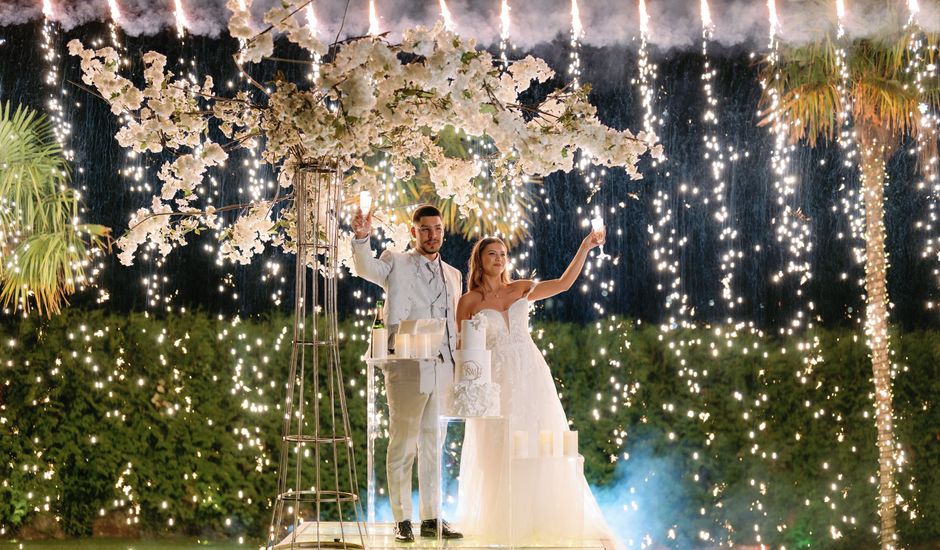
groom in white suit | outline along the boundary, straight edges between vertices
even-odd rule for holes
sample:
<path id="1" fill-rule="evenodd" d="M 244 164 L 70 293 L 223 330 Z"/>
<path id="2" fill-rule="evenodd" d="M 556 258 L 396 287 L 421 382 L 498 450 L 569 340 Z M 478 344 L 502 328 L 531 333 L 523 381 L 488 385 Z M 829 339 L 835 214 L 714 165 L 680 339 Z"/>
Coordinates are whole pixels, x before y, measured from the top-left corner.
<path id="1" fill-rule="evenodd" d="M 382 287 L 387 295 L 384 318 L 389 331 L 389 342 L 393 342 L 401 320 L 446 318 L 446 330 L 435 371 L 435 383 L 430 393 L 421 393 L 419 387 L 420 372 L 416 365 L 400 364 L 385 370 L 386 385 L 389 407 L 389 442 L 387 454 L 387 474 L 390 504 L 396 525 L 396 541 L 413 542 L 411 490 L 414 461 L 417 456 L 421 527 L 421 537 L 436 537 L 439 520 L 444 538 L 459 538 L 463 537 L 437 516 L 439 505 L 439 465 L 442 441 L 438 421 L 441 397 L 453 380 L 453 351 L 456 347 L 457 334 L 455 320 L 456 303 L 462 288 L 461 273 L 455 268 L 443 262 L 439 253 L 444 237 L 444 227 L 440 211 L 432 205 L 422 205 L 415 210 L 412 217 L 413 249 L 403 253 L 386 250 L 377 259 L 370 245 L 371 213 L 364 216 L 360 210 L 354 218 L 353 263 L 357 275 Z"/>

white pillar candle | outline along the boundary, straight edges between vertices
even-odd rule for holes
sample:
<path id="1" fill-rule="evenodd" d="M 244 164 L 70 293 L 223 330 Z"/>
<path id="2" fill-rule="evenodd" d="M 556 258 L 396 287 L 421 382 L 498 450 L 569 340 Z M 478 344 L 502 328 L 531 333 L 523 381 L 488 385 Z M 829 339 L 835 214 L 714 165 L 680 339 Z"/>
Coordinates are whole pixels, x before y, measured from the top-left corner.
<path id="1" fill-rule="evenodd" d="M 410 358 L 413 356 L 412 341 L 411 334 L 396 334 L 395 339 L 395 356 L 398 358 Z"/>
<path id="2" fill-rule="evenodd" d="M 364 215 L 370 212 L 373 201 L 372 194 L 368 191 L 360 191 L 359 199 L 359 203 L 360 209 Z"/>
<path id="3" fill-rule="evenodd" d="M 431 355 L 429 346 L 430 342 L 430 335 L 426 334 L 416 334 L 413 339 L 414 347 L 414 355 L 418 358 L 427 358 Z"/>
<path id="4" fill-rule="evenodd" d="M 556 457 L 560 457 L 564 456 L 564 449 L 563 445 L 564 439 L 564 435 L 567 430 L 562 430 L 553 432 L 553 449 L 552 456 Z"/>
<path id="5" fill-rule="evenodd" d="M 383 328 L 375 328 L 372 332 L 371 355 L 373 359 L 383 359 L 387 357 L 388 345 L 388 336 L 387 329 Z"/>
<path id="6" fill-rule="evenodd" d="M 553 443 L 554 435 L 552 431 L 539 431 L 539 455 L 543 457 L 549 457 L 553 455 Z"/>
<path id="7" fill-rule="evenodd" d="M 578 431 L 566 431 L 563 435 L 564 456 L 569 457 L 578 457 Z"/>
<path id="8" fill-rule="evenodd" d="M 513 457 L 519 459 L 528 458 L 528 432 L 522 431 L 515 431 L 513 434 Z"/>

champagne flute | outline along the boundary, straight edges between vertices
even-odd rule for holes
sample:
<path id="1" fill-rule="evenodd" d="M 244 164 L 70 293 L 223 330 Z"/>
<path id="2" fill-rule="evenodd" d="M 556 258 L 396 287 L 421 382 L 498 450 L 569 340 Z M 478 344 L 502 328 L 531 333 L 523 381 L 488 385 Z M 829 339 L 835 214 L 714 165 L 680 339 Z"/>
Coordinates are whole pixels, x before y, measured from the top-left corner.
<path id="1" fill-rule="evenodd" d="M 600 233 L 605 231 L 605 225 L 602 217 L 598 216 L 591 219 L 591 224 L 593 232 Z M 610 256 L 604 253 L 603 244 L 601 244 L 599 250 L 598 260 L 608 259 Z"/>
<path id="2" fill-rule="evenodd" d="M 372 206 L 373 202 L 373 198 L 371 192 L 364 190 L 360 191 L 359 198 L 359 206 L 364 216 L 368 216 Z"/>

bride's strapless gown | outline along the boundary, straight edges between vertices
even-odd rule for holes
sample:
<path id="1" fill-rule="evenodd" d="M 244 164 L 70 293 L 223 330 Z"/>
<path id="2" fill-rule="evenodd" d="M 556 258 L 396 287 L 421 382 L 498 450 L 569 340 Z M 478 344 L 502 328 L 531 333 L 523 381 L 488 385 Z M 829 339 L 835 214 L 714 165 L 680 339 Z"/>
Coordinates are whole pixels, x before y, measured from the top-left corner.
<path id="1" fill-rule="evenodd" d="M 529 300 L 521 297 L 504 312 L 486 308 L 476 314 L 487 318 L 486 347 L 492 351 L 492 380 L 501 386 L 501 420 L 471 419 L 467 422 L 460 466 L 457 524 L 467 534 L 488 542 L 500 543 L 510 541 L 510 520 L 517 532 L 520 525 L 530 534 L 556 536 L 562 533 L 575 538 L 579 533 L 568 532 L 580 523 L 578 516 L 583 512 L 583 538 L 607 540 L 617 546 L 580 469 L 572 466 L 544 470 L 537 468 L 528 470 L 523 488 L 516 482 L 516 491 L 521 489 L 527 492 L 522 498 L 531 500 L 532 506 L 518 506 L 520 495 L 515 495 L 517 506 L 511 506 L 510 454 L 512 450 L 511 434 L 521 430 L 529 433 L 528 456 L 537 456 L 539 431 L 559 432 L 570 429 L 548 365 L 532 339 L 529 328 Z M 551 479 L 532 479 L 533 471 L 545 476 Z M 572 495 L 583 501 L 572 503 Z"/>

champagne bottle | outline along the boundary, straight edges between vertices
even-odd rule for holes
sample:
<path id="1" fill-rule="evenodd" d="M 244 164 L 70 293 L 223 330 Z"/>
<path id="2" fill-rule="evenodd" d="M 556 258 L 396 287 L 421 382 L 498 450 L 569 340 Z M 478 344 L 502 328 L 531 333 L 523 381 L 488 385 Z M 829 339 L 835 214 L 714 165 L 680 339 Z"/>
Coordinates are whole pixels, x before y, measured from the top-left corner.
<path id="1" fill-rule="evenodd" d="M 371 356 L 374 359 L 383 359 L 387 357 L 388 349 L 388 334 L 384 320 L 384 300 L 376 300 L 376 311 L 372 329 Z"/>
<path id="2" fill-rule="evenodd" d="M 384 321 L 384 300 L 376 300 L 376 311 L 374 321 L 372 326 L 373 330 L 378 329 L 385 329 L 386 327 Z"/>

